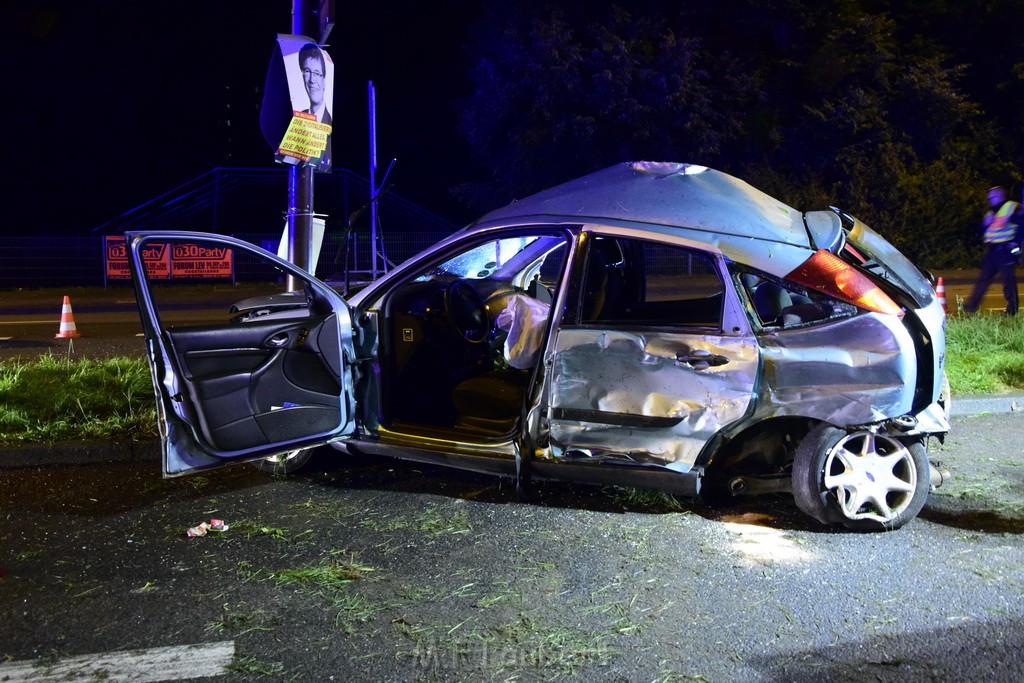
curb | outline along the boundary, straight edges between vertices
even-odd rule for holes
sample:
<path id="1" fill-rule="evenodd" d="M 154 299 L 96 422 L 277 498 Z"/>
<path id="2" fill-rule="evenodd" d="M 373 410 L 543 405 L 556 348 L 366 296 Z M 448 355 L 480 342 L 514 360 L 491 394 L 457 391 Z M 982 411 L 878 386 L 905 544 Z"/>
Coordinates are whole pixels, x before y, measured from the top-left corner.
<path id="1" fill-rule="evenodd" d="M 975 416 L 985 414 L 995 414 L 1016 413 L 1024 411 L 1024 395 L 996 395 L 986 396 L 952 397 L 951 416 Z"/>

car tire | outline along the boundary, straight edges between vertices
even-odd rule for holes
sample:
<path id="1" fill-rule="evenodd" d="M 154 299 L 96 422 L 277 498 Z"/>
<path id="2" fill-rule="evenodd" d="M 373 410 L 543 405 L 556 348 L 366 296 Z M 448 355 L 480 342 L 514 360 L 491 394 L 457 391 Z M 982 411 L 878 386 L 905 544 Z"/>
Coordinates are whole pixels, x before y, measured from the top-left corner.
<path id="1" fill-rule="evenodd" d="M 311 448 L 290 451 L 266 458 L 254 461 L 251 464 L 258 469 L 274 475 L 285 475 L 295 473 L 308 465 L 316 449 Z"/>
<path id="2" fill-rule="evenodd" d="M 793 495 L 798 509 L 825 524 L 840 525 L 853 531 L 880 531 L 900 528 L 919 514 L 925 503 L 930 489 L 929 465 L 925 448 L 920 442 L 906 443 L 894 437 L 863 430 L 846 431 L 824 423 L 811 430 L 801 443 L 795 455 L 792 474 Z"/>

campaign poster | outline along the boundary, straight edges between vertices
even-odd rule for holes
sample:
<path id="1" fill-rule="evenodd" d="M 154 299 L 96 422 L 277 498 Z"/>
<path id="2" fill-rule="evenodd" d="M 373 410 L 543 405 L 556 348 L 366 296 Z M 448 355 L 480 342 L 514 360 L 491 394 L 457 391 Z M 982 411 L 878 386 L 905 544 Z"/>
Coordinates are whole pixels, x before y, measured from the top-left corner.
<path id="1" fill-rule="evenodd" d="M 329 171 L 331 167 L 331 144 L 334 98 L 334 65 L 330 56 L 309 37 L 280 33 L 268 73 L 260 124 L 264 135 L 275 150 L 275 158 L 278 162 L 293 165 L 311 165 L 318 171 Z"/>

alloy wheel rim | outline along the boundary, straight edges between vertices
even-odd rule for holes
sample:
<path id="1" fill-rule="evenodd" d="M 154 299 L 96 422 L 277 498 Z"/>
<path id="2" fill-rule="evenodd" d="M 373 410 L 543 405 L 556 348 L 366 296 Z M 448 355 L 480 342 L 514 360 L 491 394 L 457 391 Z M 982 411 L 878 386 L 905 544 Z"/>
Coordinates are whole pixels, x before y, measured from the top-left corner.
<path id="1" fill-rule="evenodd" d="M 901 443 L 893 438 L 868 432 L 859 432 L 844 437 L 829 451 L 824 464 L 823 487 L 835 495 L 842 515 L 851 520 L 871 520 L 887 523 L 895 519 L 911 505 L 917 485 L 917 469 L 911 452 Z"/>

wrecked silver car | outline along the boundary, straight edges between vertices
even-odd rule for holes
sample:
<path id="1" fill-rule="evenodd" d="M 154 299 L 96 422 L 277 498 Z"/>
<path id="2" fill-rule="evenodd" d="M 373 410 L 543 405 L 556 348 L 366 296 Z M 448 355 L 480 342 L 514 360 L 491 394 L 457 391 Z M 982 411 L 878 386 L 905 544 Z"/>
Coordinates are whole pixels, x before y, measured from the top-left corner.
<path id="1" fill-rule="evenodd" d="M 166 476 L 256 458 L 264 468 L 289 469 L 305 463 L 311 448 L 326 442 L 343 451 L 385 455 L 516 477 L 524 485 L 533 477 L 645 487 L 712 498 L 791 492 L 799 508 L 821 522 L 858 530 L 896 529 L 916 516 L 941 478 L 928 461 L 927 442 L 948 432 L 948 395 L 944 390 L 944 314 L 927 277 L 873 230 L 839 210 L 799 212 L 730 175 L 690 164 L 639 162 L 618 165 L 499 208 L 346 299 L 304 271 L 250 244 L 224 236 L 179 232 L 142 232 L 126 234 L 156 392 Z M 203 322 L 161 305 L 162 281 L 146 277 L 142 253 L 160 243 L 197 245 L 268 264 L 301 286 L 276 298 L 240 304 L 221 320 Z"/>

